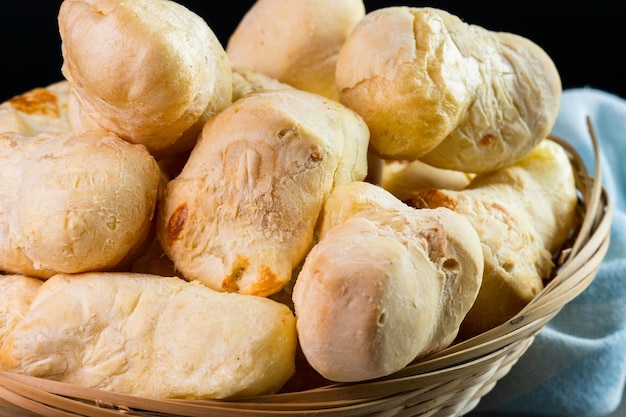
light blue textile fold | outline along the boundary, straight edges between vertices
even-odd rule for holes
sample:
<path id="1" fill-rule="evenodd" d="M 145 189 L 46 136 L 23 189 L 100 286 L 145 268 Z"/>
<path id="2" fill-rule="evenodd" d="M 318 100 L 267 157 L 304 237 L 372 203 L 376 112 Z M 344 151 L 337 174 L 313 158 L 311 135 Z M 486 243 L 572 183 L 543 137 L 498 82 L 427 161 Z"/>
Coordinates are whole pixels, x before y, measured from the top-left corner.
<path id="1" fill-rule="evenodd" d="M 586 122 L 587 115 L 591 118 L 599 141 L 602 182 L 613 204 L 613 217 L 609 250 L 594 280 L 584 292 L 568 304 L 541 330 L 528 350 L 506 376 L 481 401 L 475 411 L 495 413 L 499 415 L 514 414 L 582 417 L 587 416 L 600 416 L 613 412 L 621 401 L 626 381 L 626 100 L 606 92 L 588 88 L 564 91 L 559 115 L 552 133 L 570 142 L 582 156 L 589 171 L 593 173 L 594 161 L 591 141 Z"/>

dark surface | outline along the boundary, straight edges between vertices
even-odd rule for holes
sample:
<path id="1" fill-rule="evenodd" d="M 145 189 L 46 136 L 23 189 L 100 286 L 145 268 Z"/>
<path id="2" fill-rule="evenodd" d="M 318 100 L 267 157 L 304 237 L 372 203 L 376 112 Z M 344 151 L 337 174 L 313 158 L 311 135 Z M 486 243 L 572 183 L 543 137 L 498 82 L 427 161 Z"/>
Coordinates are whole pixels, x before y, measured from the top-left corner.
<path id="1" fill-rule="evenodd" d="M 626 67 L 623 56 L 626 26 L 617 1 L 598 0 L 580 5 L 565 2 L 565 7 L 557 8 L 556 3 L 548 0 L 541 2 L 487 2 L 475 0 L 459 0 L 422 2 L 406 0 L 393 2 L 389 1 L 364 0 L 367 10 L 393 5 L 426 6 L 442 8 L 460 17 L 467 22 L 477 24 L 489 29 L 512 32 L 526 37 L 543 47 L 552 58 L 560 72 L 564 88 L 572 88 L 588 86 L 601 89 L 626 97 Z M 0 13 L 0 62 L 2 69 L 0 88 L 0 101 L 35 87 L 47 85 L 61 79 L 60 67 L 62 62 L 56 17 L 61 1 L 57 0 L 23 1 L 8 1 Z M 208 0 L 179 0 L 182 4 L 203 17 L 224 45 L 246 10 L 252 5 L 252 1 L 232 0 L 221 6 Z"/>

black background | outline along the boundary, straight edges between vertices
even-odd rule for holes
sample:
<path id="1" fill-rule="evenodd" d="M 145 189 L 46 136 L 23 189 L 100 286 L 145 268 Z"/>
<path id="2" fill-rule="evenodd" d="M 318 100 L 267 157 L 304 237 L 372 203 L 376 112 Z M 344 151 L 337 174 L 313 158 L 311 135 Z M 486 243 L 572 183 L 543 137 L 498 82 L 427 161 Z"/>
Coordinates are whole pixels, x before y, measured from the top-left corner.
<path id="1" fill-rule="evenodd" d="M 552 1 L 512 2 L 508 1 L 490 2 L 471 0 L 432 0 L 428 1 L 402 0 L 393 1 L 364 0 L 367 11 L 393 5 L 424 6 L 437 7 L 457 15 L 467 22 L 477 24 L 491 30 L 506 31 L 525 36 L 541 46 L 551 56 L 560 72 L 564 88 L 592 87 L 604 90 L 626 98 L 626 67 L 624 56 L 626 49 L 626 24 L 623 13 L 617 1 L 598 0 L 576 5 L 566 3 L 562 8 Z M 62 79 L 60 69 L 62 61 L 56 17 L 61 0 L 38 1 L 11 0 L 4 3 L 0 15 L 0 101 L 34 88 L 47 85 Z M 232 0 L 222 3 L 206 0 L 178 0 L 184 5 L 204 18 L 225 47 L 229 36 L 253 1 Z"/>

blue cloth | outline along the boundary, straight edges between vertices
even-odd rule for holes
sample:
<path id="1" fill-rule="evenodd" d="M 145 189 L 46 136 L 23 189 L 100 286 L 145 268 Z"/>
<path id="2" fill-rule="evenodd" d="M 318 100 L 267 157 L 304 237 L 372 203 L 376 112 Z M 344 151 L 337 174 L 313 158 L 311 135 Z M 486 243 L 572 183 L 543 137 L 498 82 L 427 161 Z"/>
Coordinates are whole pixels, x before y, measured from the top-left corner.
<path id="1" fill-rule="evenodd" d="M 562 416 L 601 416 L 615 411 L 621 401 L 626 380 L 626 100 L 606 92 L 588 88 L 564 91 L 559 115 L 552 133 L 570 142 L 582 156 L 589 171 L 593 174 L 594 162 L 592 146 L 585 118 L 590 116 L 600 144 L 600 161 L 602 180 L 614 207 L 609 250 L 594 280 L 585 291 L 565 306 L 540 332 L 531 346 L 507 375 L 498 382 L 492 391 L 482 398 L 475 411 L 483 413 Z"/>

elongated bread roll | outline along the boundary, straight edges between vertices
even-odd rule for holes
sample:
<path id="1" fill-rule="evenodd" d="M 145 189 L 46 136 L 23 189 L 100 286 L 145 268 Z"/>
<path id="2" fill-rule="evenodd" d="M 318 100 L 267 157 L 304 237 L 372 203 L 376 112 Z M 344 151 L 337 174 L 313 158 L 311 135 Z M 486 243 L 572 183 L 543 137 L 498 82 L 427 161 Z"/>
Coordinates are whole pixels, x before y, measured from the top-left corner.
<path id="1" fill-rule="evenodd" d="M 485 331 L 505 322 L 521 310 L 544 287 L 544 280 L 549 279 L 554 267 L 553 255 L 557 253 L 568 238 L 576 220 L 577 195 L 572 166 L 564 149 L 554 141 L 544 140 L 525 157 L 513 166 L 477 177 L 463 190 L 447 190 L 431 189 L 417 190 L 405 200 L 412 206 L 422 208 L 446 207 L 466 217 L 475 228 L 480 238 L 485 260 L 485 273 L 481 290 L 475 303 L 461 327 L 461 337 L 469 337 Z"/>
<path id="2" fill-rule="evenodd" d="M 60 274 L 49 279 L 41 286 L 28 311 L 8 335 L 0 351 L 0 369 L 70 383 L 75 385 L 149 397 L 188 398 L 224 398 L 276 392 L 294 372 L 296 341 L 295 319 L 288 307 L 266 298 L 217 292 L 197 283 L 189 283 L 179 278 L 125 273 L 87 273 L 72 275 Z"/>
<path id="3" fill-rule="evenodd" d="M 319 241 L 307 256 L 292 290 L 300 345 L 310 365 L 330 380 L 347 382 L 369 379 L 388 375 L 402 368 L 415 359 L 444 348 L 453 342 L 463 319 L 478 293 L 483 273 L 483 259 L 477 234 L 463 217 L 447 209 L 417 210 L 407 206 L 382 188 L 365 182 L 355 182 L 336 186 L 326 203 Z"/>
<path id="4" fill-rule="evenodd" d="M 246 67 L 267 75 L 299 89 L 315 93 L 336 100 L 339 96 L 335 81 L 335 66 L 339 52 L 346 38 L 355 25 L 365 14 L 365 6 L 362 0 L 300 0 L 296 1 L 274 0 L 257 0 L 250 8 L 235 29 L 228 40 L 226 51 L 233 66 Z"/>
<path id="5" fill-rule="evenodd" d="M 369 133 L 364 122 L 356 113 L 335 101 L 295 89 L 285 89 L 247 94 L 208 122 L 181 173 L 168 184 L 161 202 L 158 220 L 158 236 L 164 250 L 182 274 L 189 280 L 199 280 L 213 289 L 259 295 L 268 295 L 278 292 L 291 278 L 293 269 L 300 263 L 313 244 L 315 225 L 324 200 L 335 185 L 365 178 L 367 170 L 367 148 Z"/>
<path id="6" fill-rule="evenodd" d="M 514 34 L 490 31 L 479 26 L 467 24 L 452 14 L 435 8 L 397 6 L 372 10 L 359 22 L 346 40 L 340 52 L 336 67 L 336 82 L 340 92 L 340 101 L 361 114 L 370 128 L 372 151 L 387 159 L 421 159 L 428 164 L 442 168 L 474 173 L 490 171 L 511 164 L 525 155 L 549 133 L 556 119 L 562 92 L 560 76 L 551 58 L 537 45 L 528 39 Z"/>
<path id="7" fill-rule="evenodd" d="M 30 137 L 10 133 L 0 134 L 0 224 L 0 271 L 46 278 L 58 272 L 72 273 L 108 269 L 121 265 L 141 253 L 149 242 L 153 228 L 160 181 L 159 166 L 144 146 L 132 144 L 104 130 L 47 134 Z"/>
<path id="8" fill-rule="evenodd" d="M 77 109 L 70 114 L 77 118 L 72 124 L 90 126 L 94 123 L 133 143 L 144 144 L 150 151 L 163 153 L 167 149 L 183 150 L 192 147 L 202 126 L 207 119 L 230 104 L 232 89 L 232 75 L 229 61 L 223 48 L 215 34 L 203 19 L 179 3 L 167 0 L 64 0 L 60 7 L 58 19 L 63 59 L 62 72 L 72 86 Z"/>

